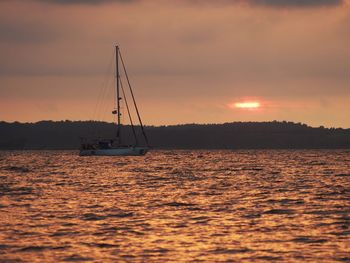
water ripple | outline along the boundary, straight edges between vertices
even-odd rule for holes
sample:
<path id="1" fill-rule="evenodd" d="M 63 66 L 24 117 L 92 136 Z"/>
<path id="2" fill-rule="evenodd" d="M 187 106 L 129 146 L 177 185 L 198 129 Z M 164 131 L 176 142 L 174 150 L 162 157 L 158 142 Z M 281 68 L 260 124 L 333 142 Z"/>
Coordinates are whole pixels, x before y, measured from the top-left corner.
<path id="1" fill-rule="evenodd" d="M 350 216 L 350 164 L 349 151 L 316 150 L 312 151 L 259 150 L 253 151 L 153 151 L 143 157 L 102 157 L 80 158 L 75 152 L 57 151 L 0 152 L 0 262 L 171 262 L 199 261 L 208 262 L 302 261 L 319 262 L 349 262 Z"/>

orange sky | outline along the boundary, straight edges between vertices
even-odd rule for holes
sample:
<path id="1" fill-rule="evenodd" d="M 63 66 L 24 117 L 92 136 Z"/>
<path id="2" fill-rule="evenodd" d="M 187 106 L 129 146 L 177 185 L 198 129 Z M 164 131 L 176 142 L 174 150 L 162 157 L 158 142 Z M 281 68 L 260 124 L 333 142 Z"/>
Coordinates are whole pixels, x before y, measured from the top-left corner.
<path id="1" fill-rule="evenodd" d="M 46 119 L 60 120 L 64 119 L 79 120 L 93 119 L 112 120 L 113 90 L 97 110 L 95 106 L 113 54 L 113 45 L 117 42 L 121 47 L 145 124 L 214 123 L 238 121 L 259 121 L 284 120 L 307 123 L 313 126 L 350 127 L 350 5 L 346 1 L 336 0 L 319 1 L 275 0 L 223 0 L 213 1 L 181 0 L 177 1 L 163 0 L 70 0 L 6 0 L 0 3 L 0 120 L 11 121 L 36 121 Z M 254 110 L 232 107 L 237 102 L 256 101 L 260 103 L 260 108 Z"/>

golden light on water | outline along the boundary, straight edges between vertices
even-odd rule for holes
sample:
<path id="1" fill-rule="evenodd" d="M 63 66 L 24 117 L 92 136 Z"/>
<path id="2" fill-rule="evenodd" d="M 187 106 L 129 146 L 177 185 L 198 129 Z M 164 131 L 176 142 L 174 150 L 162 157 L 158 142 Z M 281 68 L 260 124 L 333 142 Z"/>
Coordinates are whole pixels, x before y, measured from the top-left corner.
<path id="1" fill-rule="evenodd" d="M 290 262 L 302 262 L 305 258 L 311 262 L 341 262 L 348 258 L 349 244 L 348 200 L 346 195 L 350 186 L 348 178 L 349 164 L 349 154 L 347 150 L 286 150 L 184 151 L 151 151 L 145 158 L 135 157 L 121 157 L 117 160 L 111 157 L 87 159 L 79 157 L 72 151 L 62 151 L 2 152 L 0 160 L 0 214 L 0 258 L 2 262 L 133 262 L 190 262 L 194 261 L 213 262 L 253 262 L 257 261 Z"/>

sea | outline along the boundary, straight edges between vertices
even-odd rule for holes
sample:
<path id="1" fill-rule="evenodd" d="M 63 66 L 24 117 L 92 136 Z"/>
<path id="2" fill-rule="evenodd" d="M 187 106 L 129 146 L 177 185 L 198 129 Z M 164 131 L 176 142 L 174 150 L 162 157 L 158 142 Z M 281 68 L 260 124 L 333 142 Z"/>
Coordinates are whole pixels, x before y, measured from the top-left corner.
<path id="1" fill-rule="evenodd" d="M 350 150 L 169 150 L 163 151 L 155 150 L 142 157 L 79 157 L 77 151 L 0 151 L 0 262 L 272 262 L 350 262 Z"/>

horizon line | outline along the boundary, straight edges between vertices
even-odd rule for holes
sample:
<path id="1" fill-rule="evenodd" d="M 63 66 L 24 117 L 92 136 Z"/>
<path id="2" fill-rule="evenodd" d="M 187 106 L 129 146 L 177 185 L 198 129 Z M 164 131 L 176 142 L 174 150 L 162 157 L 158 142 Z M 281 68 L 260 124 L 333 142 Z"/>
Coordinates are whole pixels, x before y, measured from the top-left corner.
<path id="1" fill-rule="evenodd" d="M 284 123 L 295 124 L 304 125 L 311 128 L 315 128 L 336 129 L 350 129 L 350 127 L 339 127 L 331 126 L 333 127 L 322 125 L 316 126 L 312 126 L 306 123 L 294 121 L 280 120 L 267 120 L 265 121 L 234 121 L 230 122 L 214 123 L 194 123 L 196 122 L 188 123 L 166 124 L 154 125 L 156 124 L 144 124 L 144 126 L 152 127 L 175 126 L 198 125 L 222 125 L 226 124 L 243 123 Z M 94 122 L 111 124 L 115 124 L 115 122 L 106 121 L 100 120 L 71 120 L 67 119 L 57 120 L 47 120 L 43 119 L 45 120 L 29 121 L 10 121 L 0 120 L 0 123 L 4 123 L 13 124 L 17 123 L 22 124 L 36 124 L 42 122 Z M 125 126 L 130 126 L 130 124 L 121 124 Z M 133 126 L 139 126 L 139 124 L 135 125 Z"/>

